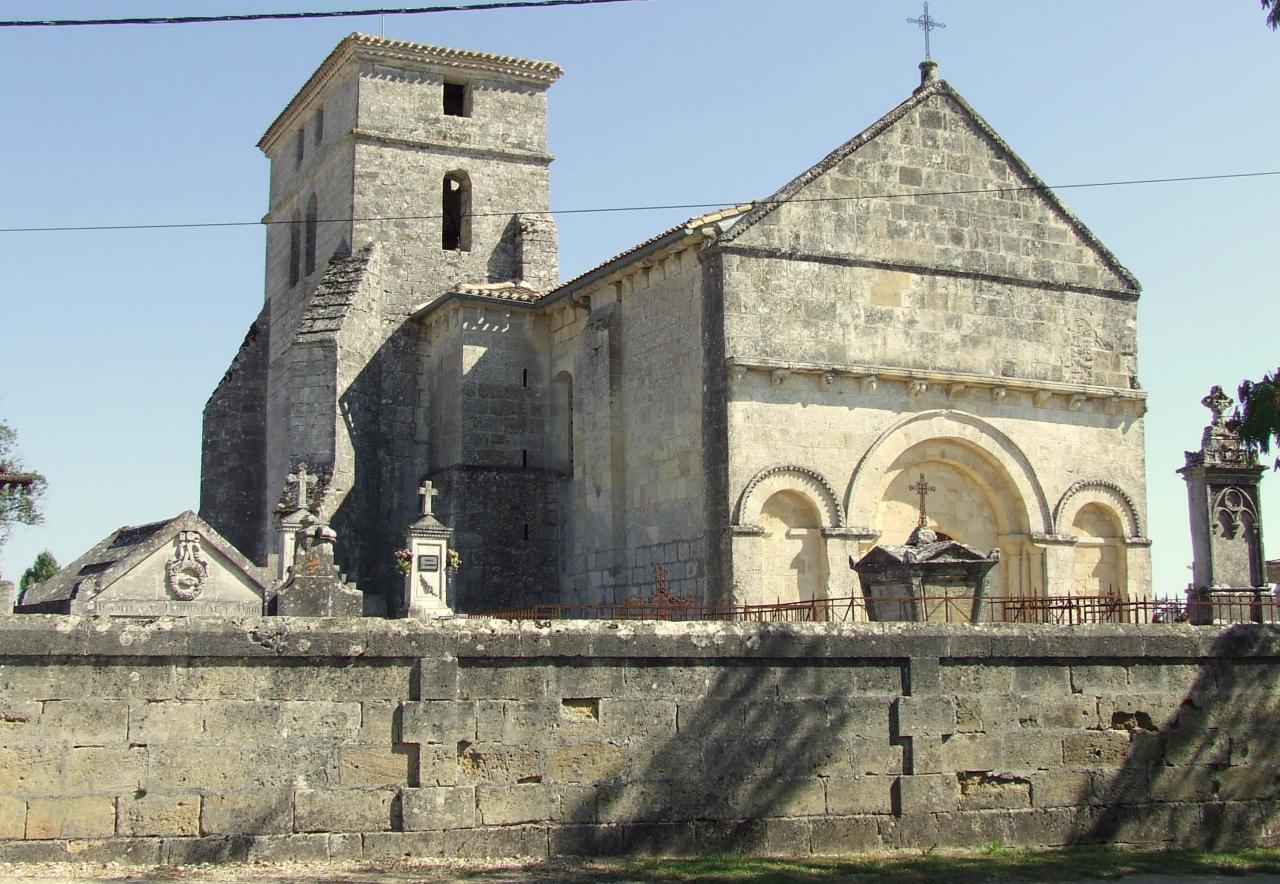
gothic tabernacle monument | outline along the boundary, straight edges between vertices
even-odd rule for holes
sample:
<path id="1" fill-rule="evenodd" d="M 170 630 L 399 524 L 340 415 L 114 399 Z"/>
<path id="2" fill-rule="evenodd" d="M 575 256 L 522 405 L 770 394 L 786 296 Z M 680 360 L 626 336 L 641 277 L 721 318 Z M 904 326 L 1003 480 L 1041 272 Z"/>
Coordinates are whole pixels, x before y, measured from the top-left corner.
<path id="1" fill-rule="evenodd" d="M 550 201 L 545 96 L 562 71 L 553 63 L 355 35 L 341 41 L 258 141 L 271 167 L 265 304 L 205 408 L 200 516 L 278 584 L 308 515 L 337 533 L 332 555 L 342 575 L 363 592 L 366 613 L 414 611 L 396 555 L 419 512 L 416 495 L 424 479 L 441 492 L 432 514 L 466 562 L 446 590 L 461 612 L 549 602 L 609 603 L 653 591 L 660 568 L 675 595 L 713 604 L 803 601 L 858 594 L 857 576 L 845 566 L 879 544 L 902 544 L 916 525 L 912 480 L 924 470 L 939 489 L 928 526 L 965 546 L 1000 553 L 986 584 L 991 596 L 1075 595 L 1144 598 L 1150 591 L 1143 442 L 1146 395 L 1136 379 L 1136 280 L 926 60 L 915 91 L 879 120 L 766 198 L 694 217 L 563 283 Z"/>

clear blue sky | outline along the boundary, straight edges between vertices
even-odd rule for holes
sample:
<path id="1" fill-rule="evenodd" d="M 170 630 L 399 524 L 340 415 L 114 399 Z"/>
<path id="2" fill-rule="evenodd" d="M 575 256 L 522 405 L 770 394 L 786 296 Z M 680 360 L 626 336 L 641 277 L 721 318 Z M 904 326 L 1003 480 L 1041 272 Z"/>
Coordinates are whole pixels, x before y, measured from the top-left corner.
<path id="1" fill-rule="evenodd" d="M 549 100 L 554 208 L 740 202 L 767 195 L 902 100 L 917 83 L 922 35 L 904 20 L 921 12 L 916 0 L 652 0 L 588 8 L 387 17 L 388 37 L 554 60 L 567 70 Z M 44 547 L 65 564 L 114 529 L 197 509 L 201 410 L 262 302 L 263 230 L 250 228 L 2 235 L 0 415 L 17 430 L 25 462 L 49 478 L 45 525 L 18 529 L 0 552 L 0 572 L 14 580 Z M 298 23 L 0 30 L 0 67 L 6 87 L 0 227 L 260 219 L 266 208 L 267 162 L 253 146 L 263 130 L 339 39 L 350 31 L 380 32 L 375 17 Z M 930 11 L 948 26 L 933 36 L 940 71 L 1050 184 L 1279 170 L 1280 114 L 1276 114 L 1280 36 L 1265 28 L 1257 0 L 1079 0 L 1073 3 L 934 0 Z M 1190 559 L 1184 485 L 1174 472 L 1209 415 L 1197 402 L 1214 382 L 1229 388 L 1278 365 L 1275 248 L 1280 177 L 1247 180 L 1063 190 L 1060 195 L 1145 285 L 1140 308 L 1140 379 L 1150 394 L 1146 425 L 1149 514 L 1158 593 L 1184 588 Z M 559 219 L 562 273 L 566 278 L 692 213 L 644 212 Z M 357 1 L 30 2 L 9 0 L 0 17 L 37 18 L 351 8 Z M 1264 517 L 1273 558 L 1280 554 L 1280 481 L 1266 478 Z"/>

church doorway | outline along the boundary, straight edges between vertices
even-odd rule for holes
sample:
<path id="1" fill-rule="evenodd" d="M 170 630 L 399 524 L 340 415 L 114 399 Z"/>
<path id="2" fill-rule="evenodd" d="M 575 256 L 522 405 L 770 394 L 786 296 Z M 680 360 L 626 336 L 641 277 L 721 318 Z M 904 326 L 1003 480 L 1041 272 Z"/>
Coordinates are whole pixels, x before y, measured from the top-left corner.
<path id="1" fill-rule="evenodd" d="M 760 527 L 764 530 L 762 565 L 763 603 L 787 603 L 827 598 L 828 566 L 821 516 L 816 506 L 807 497 L 792 491 L 780 491 L 767 498 L 760 512 Z"/>

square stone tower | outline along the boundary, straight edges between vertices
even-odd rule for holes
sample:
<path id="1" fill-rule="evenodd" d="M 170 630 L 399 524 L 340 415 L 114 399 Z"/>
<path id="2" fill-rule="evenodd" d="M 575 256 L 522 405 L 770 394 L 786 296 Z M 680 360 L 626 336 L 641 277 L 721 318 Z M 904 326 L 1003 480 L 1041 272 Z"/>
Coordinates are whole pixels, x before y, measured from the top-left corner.
<path id="1" fill-rule="evenodd" d="M 315 511 L 338 532 L 338 562 L 352 580 L 378 583 L 391 566 L 390 549 L 416 511 L 414 492 L 428 465 L 431 426 L 444 420 L 447 402 L 429 402 L 421 373 L 430 356 L 422 327 L 406 321 L 415 310 L 464 285 L 518 284 L 545 290 L 558 275 L 556 236 L 549 210 L 549 156 L 546 152 L 546 90 L 562 73 L 553 63 L 442 48 L 353 34 L 339 44 L 270 126 L 257 145 L 271 161 L 264 307 L 206 409 L 200 512 L 252 558 L 264 563 L 289 471 L 303 461 L 323 479 L 300 506 Z"/>

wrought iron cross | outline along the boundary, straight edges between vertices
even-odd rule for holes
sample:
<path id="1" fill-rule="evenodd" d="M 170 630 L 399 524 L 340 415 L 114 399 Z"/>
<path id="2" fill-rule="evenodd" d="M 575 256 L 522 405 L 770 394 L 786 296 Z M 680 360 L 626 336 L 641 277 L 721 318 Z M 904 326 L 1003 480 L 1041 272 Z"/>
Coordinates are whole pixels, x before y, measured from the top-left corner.
<path id="1" fill-rule="evenodd" d="M 424 481 L 418 492 L 422 500 L 422 516 L 433 515 L 433 509 L 432 498 L 439 495 L 440 491 L 434 487 L 433 483 L 429 481 Z"/>
<path id="2" fill-rule="evenodd" d="M 909 486 L 909 490 L 917 494 L 920 498 L 918 527 L 923 528 L 927 527 L 926 510 L 926 499 L 928 494 L 937 490 L 935 486 L 929 485 L 926 480 L 925 474 L 922 471 L 919 475 L 919 481 Z"/>
<path id="3" fill-rule="evenodd" d="M 297 505 L 299 509 L 306 509 L 308 504 L 308 486 L 315 477 L 308 473 L 306 464 L 300 462 L 295 472 L 286 476 L 286 482 L 297 485 Z"/>
<path id="4" fill-rule="evenodd" d="M 928 2 L 925 0 L 923 15 L 919 18 L 909 18 L 906 22 L 917 25 L 924 33 L 925 43 L 925 60 L 931 60 L 930 32 L 935 29 L 945 29 L 946 25 L 930 16 Z"/>

